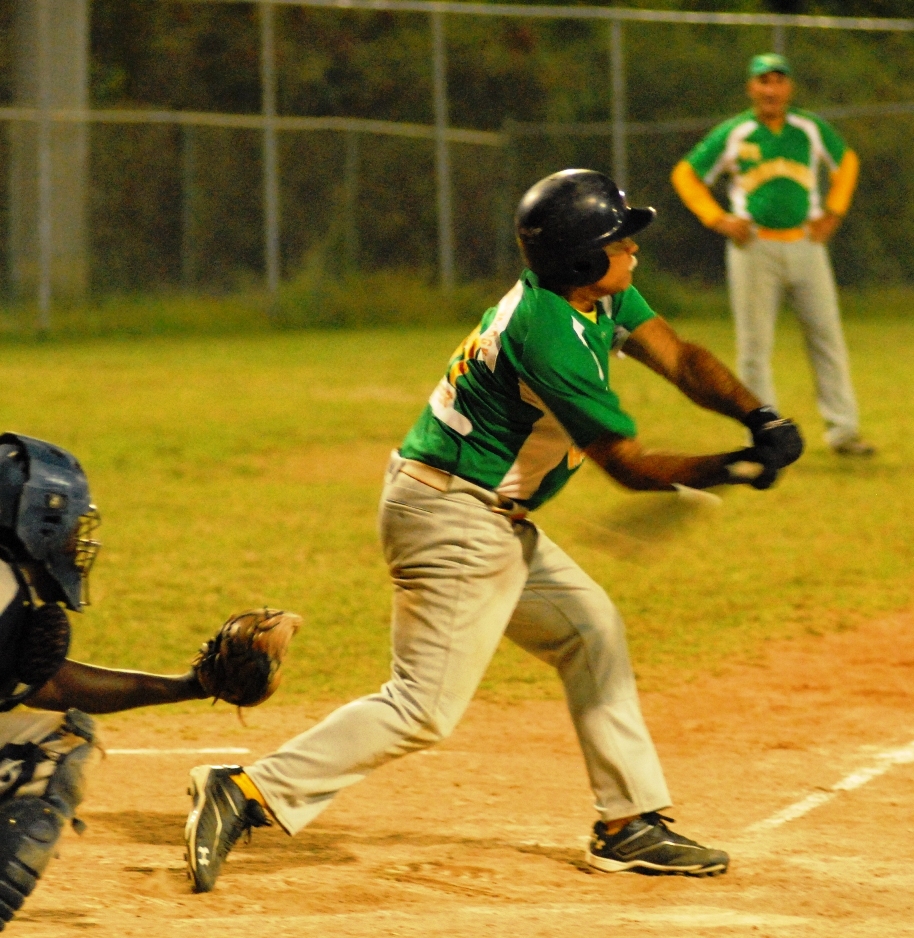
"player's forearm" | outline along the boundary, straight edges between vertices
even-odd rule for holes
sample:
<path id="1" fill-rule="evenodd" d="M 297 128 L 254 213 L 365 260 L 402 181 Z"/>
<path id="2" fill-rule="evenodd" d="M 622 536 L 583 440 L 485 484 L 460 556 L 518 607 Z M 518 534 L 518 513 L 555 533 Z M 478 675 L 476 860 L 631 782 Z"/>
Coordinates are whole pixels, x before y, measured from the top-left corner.
<path id="1" fill-rule="evenodd" d="M 144 706 L 198 699 L 206 697 L 192 672 L 182 675 L 169 676 L 136 671 L 109 669 L 77 662 L 67 659 L 55 675 L 39 690 L 26 701 L 27 705 L 37 708 L 58 711 L 74 707 L 87 713 L 109 713 Z"/>
<path id="2" fill-rule="evenodd" d="M 705 348 L 686 341 L 682 347 L 676 373 L 670 378 L 678 388 L 695 403 L 704 408 L 742 422 L 747 415 L 763 404 L 724 364 Z"/>
<path id="3" fill-rule="evenodd" d="M 740 421 L 752 411 L 761 406 L 761 401 L 745 387 L 733 373 L 707 349 L 682 339 L 661 317 L 656 316 L 643 323 L 631 333 L 624 347 L 625 352 L 672 383 L 695 403 L 705 408 Z"/>
<path id="4" fill-rule="evenodd" d="M 842 219 L 849 209 L 856 186 L 859 173 L 859 161 L 854 151 L 846 150 L 838 168 L 832 175 L 830 189 L 825 203 L 825 207 L 827 211 Z"/>
<path id="5" fill-rule="evenodd" d="M 702 456 L 650 451 L 644 451 L 636 440 L 625 439 L 611 434 L 597 440 L 586 449 L 586 454 L 614 479 L 627 488 L 637 491 L 672 491 L 677 484 L 701 489 L 733 481 L 727 466 L 733 454 L 718 454 Z"/>

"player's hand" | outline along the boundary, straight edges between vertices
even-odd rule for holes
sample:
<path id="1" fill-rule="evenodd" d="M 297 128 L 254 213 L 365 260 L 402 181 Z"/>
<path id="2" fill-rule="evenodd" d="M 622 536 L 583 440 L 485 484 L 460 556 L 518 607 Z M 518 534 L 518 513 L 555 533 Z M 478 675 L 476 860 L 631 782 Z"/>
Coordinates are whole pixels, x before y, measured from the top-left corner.
<path id="1" fill-rule="evenodd" d="M 768 447 L 754 446 L 730 454 L 725 464 L 729 484 L 747 484 L 758 490 L 768 489 L 776 481 L 780 468 L 776 451 Z"/>
<path id="2" fill-rule="evenodd" d="M 753 444 L 757 447 L 769 448 L 776 453 L 779 469 L 791 464 L 799 458 L 804 448 L 804 442 L 797 425 L 790 419 L 781 417 L 773 407 L 763 406 L 749 413 L 742 421 L 752 434 Z"/>
<path id="3" fill-rule="evenodd" d="M 818 219 L 808 222 L 809 238 L 813 243 L 827 243 L 832 237 L 840 226 L 842 220 L 841 216 L 830 212 L 827 212 Z"/>
<path id="4" fill-rule="evenodd" d="M 751 224 L 748 220 L 740 218 L 730 214 L 726 214 L 712 226 L 714 231 L 728 238 L 740 247 L 746 244 L 752 237 L 752 229 Z"/>

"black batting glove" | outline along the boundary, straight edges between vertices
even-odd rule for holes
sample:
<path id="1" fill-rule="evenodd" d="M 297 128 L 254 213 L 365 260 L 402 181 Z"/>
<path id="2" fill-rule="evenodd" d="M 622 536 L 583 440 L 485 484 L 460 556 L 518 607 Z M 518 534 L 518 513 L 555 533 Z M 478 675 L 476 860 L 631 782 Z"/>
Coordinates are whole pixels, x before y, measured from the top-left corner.
<path id="1" fill-rule="evenodd" d="M 751 411 L 743 420 L 744 425 L 750 430 L 754 446 L 773 450 L 777 457 L 777 468 L 783 468 L 798 460 L 804 449 L 804 443 L 798 427 L 791 419 L 781 417 L 775 409 L 769 406 L 764 406 Z"/>
<path id="2" fill-rule="evenodd" d="M 773 485 L 781 468 L 780 457 L 776 450 L 769 447 L 754 446 L 729 454 L 725 466 L 728 477 L 727 484 L 747 484 L 758 490 L 767 489 Z"/>

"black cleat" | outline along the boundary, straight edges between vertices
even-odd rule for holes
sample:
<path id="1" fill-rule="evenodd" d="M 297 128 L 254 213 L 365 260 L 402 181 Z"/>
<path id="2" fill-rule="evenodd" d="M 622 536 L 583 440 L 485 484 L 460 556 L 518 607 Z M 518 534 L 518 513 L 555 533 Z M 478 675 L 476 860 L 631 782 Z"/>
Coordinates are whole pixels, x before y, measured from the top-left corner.
<path id="1" fill-rule="evenodd" d="M 616 834 L 607 835 L 605 822 L 597 821 L 585 858 L 588 864 L 596 869 L 607 872 L 630 870 L 648 874 L 678 874 L 696 876 L 714 876 L 726 872 L 730 859 L 725 851 L 706 848 L 689 839 L 669 830 L 665 822 L 673 820 L 651 811 L 632 820 Z"/>
<path id="2" fill-rule="evenodd" d="M 257 801 L 247 798 L 231 777 L 244 771 L 241 766 L 204 766 L 196 766 L 190 773 L 191 781 L 188 793 L 193 799 L 193 806 L 185 826 L 186 857 L 189 875 L 193 882 L 195 892 L 207 892 L 213 889 L 224 861 L 242 833 L 254 827 L 269 826 L 270 822 L 263 808 Z"/>

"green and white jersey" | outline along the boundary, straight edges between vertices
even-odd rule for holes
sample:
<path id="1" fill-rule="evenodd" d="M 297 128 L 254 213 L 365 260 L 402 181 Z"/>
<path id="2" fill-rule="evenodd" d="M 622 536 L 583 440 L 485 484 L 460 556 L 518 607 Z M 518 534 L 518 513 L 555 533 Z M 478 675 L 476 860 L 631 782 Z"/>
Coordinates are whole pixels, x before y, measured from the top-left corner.
<path id="1" fill-rule="evenodd" d="M 836 170 L 847 146 L 831 125 L 812 113 L 790 107 L 783 127 L 777 134 L 757 120 L 751 109 L 715 127 L 685 158 L 705 184 L 711 186 L 722 173 L 730 176 L 729 194 L 732 213 L 767 228 L 778 229 L 794 228 L 822 215 L 822 200 L 819 185 L 819 173 L 823 166 L 832 171 Z"/>
<path id="2" fill-rule="evenodd" d="M 434 466 L 495 491 L 530 508 L 536 508 L 559 491 L 584 461 L 583 449 L 607 430 L 630 438 L 636 434 L 634 421 L 621 409 L 618 398 L 609 386 L 609 352 L 622 344 L 632 331 L 655 314 L 634 286 L 598 305 L 595 323 L 556 294 L 539 287 L 536 275 L 527 270 L 496 306 L 486 311 L 478 327 L 457 348 L 420 418 L 408 434 L 400 450 L 402 456 Z"/>

